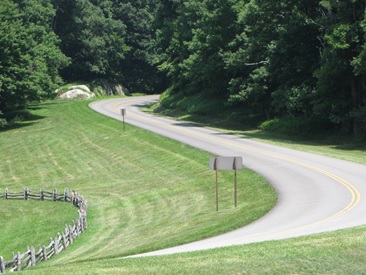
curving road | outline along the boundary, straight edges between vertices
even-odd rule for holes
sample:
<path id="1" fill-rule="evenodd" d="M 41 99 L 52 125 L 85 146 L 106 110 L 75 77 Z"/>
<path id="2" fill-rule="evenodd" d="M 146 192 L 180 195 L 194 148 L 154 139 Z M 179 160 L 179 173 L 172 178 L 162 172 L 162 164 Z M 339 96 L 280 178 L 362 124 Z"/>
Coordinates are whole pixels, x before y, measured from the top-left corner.
<path id="1" fill-rule="evenodd" d="M 242 156 L 244 166 L 255 171 L 265 177 L 273 186 L 276 190 L 278 195 L 278 203 L 268 214 L 256 222 L 237 230 L 215 237 L 180 246 L 143 254 L 143 256 L 159 255 L 215 248 L 220 247 L 287 238 L 347 228 L 366 224 L 366 170 L 366 166 L 362 165 L 309 153 L 297 151 L 242 138 L 189 124 L 155 116 L 139 111 L 139 107 L 149 102 L 158 101 L 158 96 L 138 97 L 103 100 L 91 103 L 90 107 L 96 111 L 115 119 L 122 120 L 120 109 L 125 107 L 126 111 L 125 122 L 168 137 L 220 156 Z"/>

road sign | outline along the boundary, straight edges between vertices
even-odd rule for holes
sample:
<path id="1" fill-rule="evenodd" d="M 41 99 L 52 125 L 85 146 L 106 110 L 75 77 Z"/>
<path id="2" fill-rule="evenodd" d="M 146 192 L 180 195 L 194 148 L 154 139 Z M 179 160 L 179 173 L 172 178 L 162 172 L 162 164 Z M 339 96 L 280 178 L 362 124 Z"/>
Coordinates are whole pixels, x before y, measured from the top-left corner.
<path id="1" fill-rule="evenodd" d="M 236 171 L 241 169 L 243 168 L 242 157 L 211 157 L 209 161 L 209 166 L 211 170 L 215 170 L 216 172 L 216 211 L 218 211 L 219 200 L 218 187 L 218 171 L 221 170 L 234 170 L 234 204 L 236 208 L 237 206 L 237 175 Z"/>
<path id="2" fill-rule="evenodd" d="M 241 170 L 243 167 L 242 161 L 242 157 L 211 157 L 209 163 L 211 171 L 212 170 Z"/>

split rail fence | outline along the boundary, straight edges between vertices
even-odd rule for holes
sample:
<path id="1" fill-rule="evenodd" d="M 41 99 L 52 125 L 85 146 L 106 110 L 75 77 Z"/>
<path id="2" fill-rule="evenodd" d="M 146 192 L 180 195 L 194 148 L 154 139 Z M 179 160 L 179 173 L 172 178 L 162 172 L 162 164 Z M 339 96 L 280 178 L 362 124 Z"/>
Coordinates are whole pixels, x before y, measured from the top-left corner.
<path id="1" fill-rule="evenodd" d="M 23 253 L 18 252 L 17 254 L 13 253 L 11 260 L 7 261 L 0 255 L 0 273 L 19 271 L 26 268 L 33 266 L 42 261 L 45 261 L 53 256 L 58 254 L 72 244 L 74 239 L 78 237 L 87 227 L 87 222 L 86 218 L 87 210 L 87 201 L 75 191 L 69 192 L 66 188 L 63 193 L 59 194 L 56 189 L 50 192 L 42 189 L 37 193 L 26 188 L 21 192 L 11 192 L 6 188 L 4 192 L 3 199 L 8 200 L 23 200 L 56 201 L 67 202 L 71 203 L 78 208 L 78 219 L 70 224 L 65 226 L 64 232 L 60 233 L 54 238 L 51 237 L 48 245 L 39 246 L 38 251 L 33 247 L 28 247 L 26 251 Z"/>

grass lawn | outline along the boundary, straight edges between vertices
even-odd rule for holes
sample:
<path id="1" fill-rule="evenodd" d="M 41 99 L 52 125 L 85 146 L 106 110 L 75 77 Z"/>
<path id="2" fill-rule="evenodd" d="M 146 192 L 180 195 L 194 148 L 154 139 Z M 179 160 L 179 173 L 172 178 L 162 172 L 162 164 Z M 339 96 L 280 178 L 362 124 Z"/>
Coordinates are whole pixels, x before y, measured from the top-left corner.
<path id="1" fill-rule="evenodd" d="M 1 162 L 0 167 L 0 190 L 21 191 L 25 186 L 34 191 L 42 188 L 46 190 L 62 189 L 76 190 L 88 200 L 88 230 L 74 242 L 73 246 L 40 266 L 48 265 L 65 267 L 69 264 L 118 258 L 127 255 L 172 246 L 215 235 L 240 227 L 257 219 L 269 211 L 276 202 L 275 193 L 263 178 L 246 169 L 238 172 L 239 203 L 236 209 L 233 205 L 233 173 L 229 171 L 220 173 L 220 212 L 215 212 L 215 172 L 208 170 L 208 161 L 211 155 L 171 140 L 128 125 L 124 134 L 120 122 L 103 116 L 89 109 L 85 101 L 55 101 L 31 106 L 32 115 L 27 117 L 26 121 L 19 123 L 10 129 L 0 131 Z M 8 201 L 0 200 L 0 207 L 5 215 L 1 220 L 0 254 L 8 261 L 10 251 L 23 252 L 34 237 L 35 243 L 48 244 L 49 237 L 64 229 L 64 224 L 69 223 L 75 212 L 71 205 L 60 203 L 29 201 Z M 56 221 L 60 223 L 59 231 L 55 227 Z M 66 215 L 69 207 L 71 216 Z"/>
<path id="2" fill-rule="evenodd" d="M 216 249 L 205 251 L 163 256 L 129 259 L 109 259 L 76 263 L 65 265 L 53 265 L 52 270 L 58 274 L 188 274 L 276 274 L 280 275 L 285 274 L 365 274 L 366 266 L 366 226 L 356 228 L 280 241 L 275 241 Z M 39 266 L 34 270 L 30 270 L 29 274 L 47 274 L 50 270 L 48 266 Z"/>
<path id="3" fill-rule="evenodd" d="M 63 232 L 66 224 L 71 224 L 71 220 L 77 220 L 78 217 L 77 208 L 70 203 L 43 201 L 34 201 L 12 200 L 4 201 L 1 197 L 0 202 L 0 255 L 7 260 L 11 259 L 12 252 L 26 252 L 26 245 L 33 246 L 38 252 L 38 245 L 48 245 L 50 241 L 50 237 L 55 238 L 58 232 Z"/>

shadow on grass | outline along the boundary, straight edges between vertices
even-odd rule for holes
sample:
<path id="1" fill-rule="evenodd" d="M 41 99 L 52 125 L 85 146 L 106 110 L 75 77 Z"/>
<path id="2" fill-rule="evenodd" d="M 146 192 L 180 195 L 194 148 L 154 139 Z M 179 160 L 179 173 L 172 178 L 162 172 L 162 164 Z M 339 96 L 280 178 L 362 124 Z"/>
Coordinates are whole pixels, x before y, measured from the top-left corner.
<path id="1" fill-rule="evenodd" d="M 24 128 L 33 125 L 38 121 L 46 117 L 38 115 L 37 115 L 32 112 L 35 111 L 43 109 L 48 108 L 47 106 L 56 103 L 39 103 L 37 104 L 33 104 L 28 107 L 27 110 L 21 110 L 13 111 L 9 113 L 7 113 L 7 120 L 10 121 L 4 128 L 0 128 L 0 133 L 5 132 L 11 130 Z"/>
<path id="2" fill-rule="evenodd" d="M 343 135 L 335 131 L 318 131 L 317 133 L 315 128 L 314 132 L 303 136 L 295 136 L 273 132 L 266 130 L 261 130 L 253 125 L 245 125 L 232 119 L 221 119 L 216 117 L 212 117 L 195 115 L 185 115 L 165 110 L 161 112 L 160 110 L 153 112 L 156 114 L 171 117 L 181 121 L 174 124 L 186 127 L 208 127 L 221 129 L 225 132 L 221 133 L 235 135 L 241 138 L 250 139 L 256 139 L 271 142 L 276 142 L 289 145 L 293 144 L 317 146 L 327 146 L 337 150 L 350 151 L 366 151 L 366 139 L 358 139 L 351 136 Z"/>
<path id="3" fill-rule="evenodd" d="M 275 133 L 269 131 L 256 129 L 251 129 L 253 130 L 233 131 L 227 133 L 231 134 L 236 135 L 242 138 L 263 140 L 265 141 L 276 142 L 289 145 L 294 144 L 313 146 L 324 146 L 332 148 L 337 150 L 348 151 L 366 151 L 366 144 L 364 140 L 356 139 L 352 137 L 339 135 L 335 134 L 320 133 L 309 136 L 293 136 Z"/>

